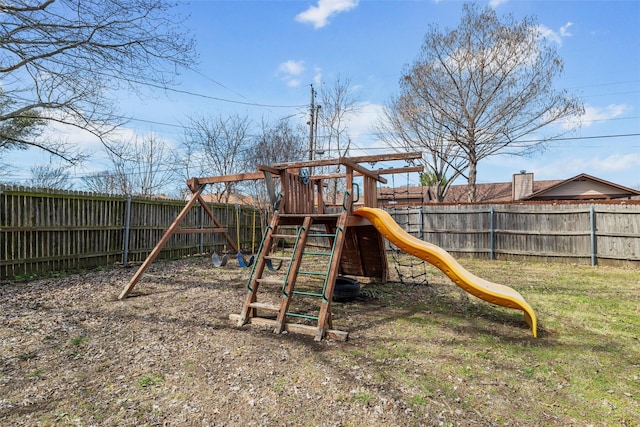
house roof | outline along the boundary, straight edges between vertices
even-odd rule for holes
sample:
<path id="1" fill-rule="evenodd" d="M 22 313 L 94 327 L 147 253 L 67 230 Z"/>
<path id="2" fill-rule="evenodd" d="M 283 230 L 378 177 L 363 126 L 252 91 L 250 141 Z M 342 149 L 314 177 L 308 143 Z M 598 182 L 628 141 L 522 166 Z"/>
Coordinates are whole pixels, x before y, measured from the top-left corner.
<path id="1" fill-rule="evenodd" d="M 640 198 L 640 191 L 628 188 L 584 173 L 565 180 L 547 180 L 533 181 L 533 192 L 519 200 L 524 201 L 549 200 L 605 200 L 627 198 Z M 429 187 L 413 186 L 415 187 L 380 188 L 378 193 L 380 202 L 388 204 L 399 203 L 424 203 L 433 202 L 433 197 L 427 193 L 435 194 L 435 188 Z M 500 182 L 498 183 L 482 183 L 476 185 L 476 203 L 501 203 L 513 201 L 513 182 Z M 465 203 L 468 199 L 466 184 L 450 186 L 443 203 Z"/>
<path id="2" fill-rule="evenodd" d="M 413 187 L 405 187 L 391 188 L 383 187 L 378 190 L 379 199 L 386 203 L 418 203 L 423 200 L 425 202 L 434 201 L 435 187 L 411 186 Z M 512 182 L 502 182 L 500 183 L 485 183 L 476 185 L 476 201 L 480 203 L 485 202 L 508 202 L 512 201 Z M 466 203 L 468 199 L 466 183 L 461 185 L 452 185 L 449 189 L 445 197 L 444 203 Z M 547 188 L 562 182 L 562 180 L 550 180 L 534 182 L 534 192 L 542 191 Z"/>
<path id="3" fill-rule="evenodd" d="M 574 199 L 613 199 L 635 197 L 640 196 L 640 191 L 626 187 L 583 173 L 572 178 L 561 181 L 553 185 L 537 190 L 534 187 L 534 192 L 523 200 L 547 200 L 570 196 Z"/>
<path id="4" fill-rule="evenodd" d="M 509 202 L 513 201 L 512 190 L 512 182 L 502 182 L 498 183 L 482 183 L 476 185 L 476 202 Z M 444 202 L 455 203 L 463 203 L 468 201 L 467 184 L 461 185 L 452 185 L 447 194 Z M 544 180 L 540 181 L 534 181 L 533 186 L 533 193 L 541 192 L 548 188 L 562 183 L 562 180 Z"/>

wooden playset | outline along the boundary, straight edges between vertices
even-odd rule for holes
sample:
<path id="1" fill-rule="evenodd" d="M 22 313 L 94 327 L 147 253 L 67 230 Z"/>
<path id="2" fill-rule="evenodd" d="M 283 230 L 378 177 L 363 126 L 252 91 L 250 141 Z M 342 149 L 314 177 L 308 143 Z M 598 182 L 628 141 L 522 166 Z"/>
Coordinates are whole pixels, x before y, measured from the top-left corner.
<path id="1" fill-rule="evenodd" d="M 202 198 L 202 192 L 207 184 L 264 179 L 274 210 L 261 242 L 247 282 L 248 292 L 240 314 L 229 316 L 240 326 L 248 323 L 272 326 L 275 333 L 289 331 L 310 334 L 319 340 L 326 336 L 344 340 L 348 333 L 332 329 L 331 303 L 337 275 L 345 275 L 374 278 L 383 281 L 388 279 L 388 269 L 384 239 L 366 219 L 352 214 L 355 201 L 362 206 L 375 208 L 377 204 L 377 184 L 388 182 L 382 175 L 422 171 L 422 167 L 410 167 L 372 170 L 362 165 L 384 161 L 405 160 L 410 161 L 421 157 L 420 153 L 415 152 L 295 162 L 258 167 L 259 172 L 189 179 L 187 184 L 192 193 L 191 198 L 120 294 L 119 299 L 125 299 L 174 233 L 222 233 L 232 251 L 238 252 L 238 247 Z M 178 227 L 195 203 L 200 204 L 217 227 L 207 229 L 186 229 Z M 328 208 L 323 200 L 326 182 L 333 179 L 342 180 L 342 202 L 338 207 Z M 319 303 L 315 313 L 290 311 L 291 303 L 294 298 L 306 299 L 315 298 Z M 316 176 L 311 172 L 317 168 L 340 165 L 344 172 Z M 309 240 L 325 240 L 327 249 L 308 248 Z M 307 285 L 319 279 L 319 289 L 297 290 L 300 283 Z M 267 288 L 278 295 L 265 302 L 260 298 Z M 279 254 L 278 241 L 287 241 L 288 252 Z M 314 269 L 301 268 L 306 258 Z M 291 317 L 307 323 L 288 322 Z M 280 192 L 276 188 L 277 179 L 280 185 Z"/>

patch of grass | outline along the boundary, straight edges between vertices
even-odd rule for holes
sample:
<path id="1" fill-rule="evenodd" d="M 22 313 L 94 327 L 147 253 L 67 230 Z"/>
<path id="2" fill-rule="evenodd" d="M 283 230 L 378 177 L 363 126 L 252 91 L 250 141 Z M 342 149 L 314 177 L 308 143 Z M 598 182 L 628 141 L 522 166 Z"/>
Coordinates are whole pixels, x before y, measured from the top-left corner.
<path id="1" fill-rule="evenodd" d="M 279 393 L 283 392 L 285 389 L 287 383 L 287 379 L 282 377 L 277 379 L 274 385 L 274 390 Z"/>
<path id="2" fill-rule="evenodd" d="M 71 346 L 77 347 L 82 345 L 86 342 L 87 342 L 89 338 L 85 336 L 79 336 L 71 339 L 70 342 Z"/>
<path id="3" fill-rule="evenodd" d="M 37 352 L 33 351 L 34 352 L 30 352 L 24 353 L 18 356 L 18 360 L 26 362 L 34 359 L 37 357 Z"/>
<path id="4" fill-rule="evenodd" d="M 419 395 L 415 395 L 409 399 L 408 402 L 413 405 L 425 405 L 429 402 L 428 399 L 423 396 Z"/>
<path id="5" fill-rule="evenodd" d="M 358 392 L 354 394 L 353 399 L 354 402 L 357 402 L 368 406 L 369 405 L 373 402 L 374 398 L 374 397 L 371 393 L 367 392 Z"/>
<path id="6" fill-rule="evenodd" d="M 26 378 L 39 378 L 43 377 L 45 373 L 43 370 L 37 369 L 31 372 L 26 375 Z"/>
<path id="7" fill-rule="evenodd" d="M 640 366 L 635 355 L 640 354 L 640 310 L 640 283 L 637 270 L 603 267 L 462 259 L 463 266 L 478 277 L 509 286 L 522 294 L 538 315 L 539 339 L 533 338 L 519 311 L 496 306 L 464 294 L 439 271 L 429 268 L 429 286 L 404 286 L 392 283 L 371 286 L 385 303 L 378 315 L 384 320 L 367 329 L 369 333 L 358 348 L 340 351 L 340 366 L 370 366 L 371 378 L 378 384 L 404 391 L 403 399 L 409 404 L 419 406 L 443 403 L 464 413 L 481 414 L 489 424 L 517 421 L 526 425 L 564 425 L 568 423 L 612 425 L 627 425 L 640 411 L 638 370 Z"/>
<path id="8" fill-rule="evenodd" d="M 151 373 L 144 376 L 138 380 L 138 386 L 142 388 L 154 386 L 159 384 L 163 382 L 165 377 L 161 374 L 153 373 Z"/>

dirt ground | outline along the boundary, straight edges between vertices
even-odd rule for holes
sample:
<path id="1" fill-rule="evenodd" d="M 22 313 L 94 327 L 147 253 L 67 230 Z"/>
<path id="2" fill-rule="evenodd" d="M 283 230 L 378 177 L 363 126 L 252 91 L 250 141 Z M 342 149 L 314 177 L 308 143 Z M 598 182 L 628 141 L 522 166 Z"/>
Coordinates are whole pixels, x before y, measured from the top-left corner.
<path id="1" fill-rule="evenodd" d="M 278 426 L 521 425 L 509 415 L 516 407 L 526 412 L 529 397 L 519 394 L 508 407 L 494 397 L 485 413 L 459 398 L 463 384 L 454 371 L 442 374 L 442 384 L 424 381 L 454 354 L 425 347 L 418 360 L 403 353 L 402 340 L 426 340 L 412 333 L 407 334 L 392 321 L 410 315 L 407 304 L 388 305 L 374 284 L 365 287 L 356 301 L 333 304 L 334 327 L 350 332 L 349 341 L 326 340 L 316 343 L 311 336 L 291 333 L 280 335 L 252 326 L 236 327 L 229 319 L 230 313 L 239 313 L 246 291 L 248 271 L 232 265 L 217 270 L 204 257 L 154 263 L 128 298 L 120 301 L 116 298 L 134 273 L 134 269 L 116 268 L 21 283 L 0 284 L 0 426 L 236 426 Z M 508 317 L 500 332 L 528 343 L 530 333 L 518 317 L 516 329 Z M 438 285 L 414 286 L 407 299 L 431 299 L 440 292 Z M 498 397 L 517 392 L 508 385 L 488 384 Z M 486 400 L 482 384 L 469 392 Z M 462 338 L 453 335 L 442 338 L 448 346 Z M 549 415 L 549 424 L 563 425 L 563 419 Z M 546 425 L 545 418 L 535 424 Z"/>

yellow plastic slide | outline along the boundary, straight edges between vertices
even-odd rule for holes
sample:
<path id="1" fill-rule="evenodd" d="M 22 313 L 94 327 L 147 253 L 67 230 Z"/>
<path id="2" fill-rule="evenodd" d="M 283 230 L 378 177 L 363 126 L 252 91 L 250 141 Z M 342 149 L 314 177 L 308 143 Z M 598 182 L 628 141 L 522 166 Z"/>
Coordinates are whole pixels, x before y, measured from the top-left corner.
<path id="1" fill-rule="evenodd" d="M 534 337 L 537 337 L 537 322 L 535 314 L 531 307 L 518 292 L 507 286 L 490 282 L 474 275 L 462 267 L 448 252 L 437 246 L 414 237 L 403 230 L 385 210 L 364 207 L 357 210 L 353 214 L 366 218 L 380 233 L 397 247 L 410 254 L 430 263 L 442 271 L 455 283 L 465 291 L 483 300 L 497 305 L 524 311 L 524 320 L 531 328 Z"/>

